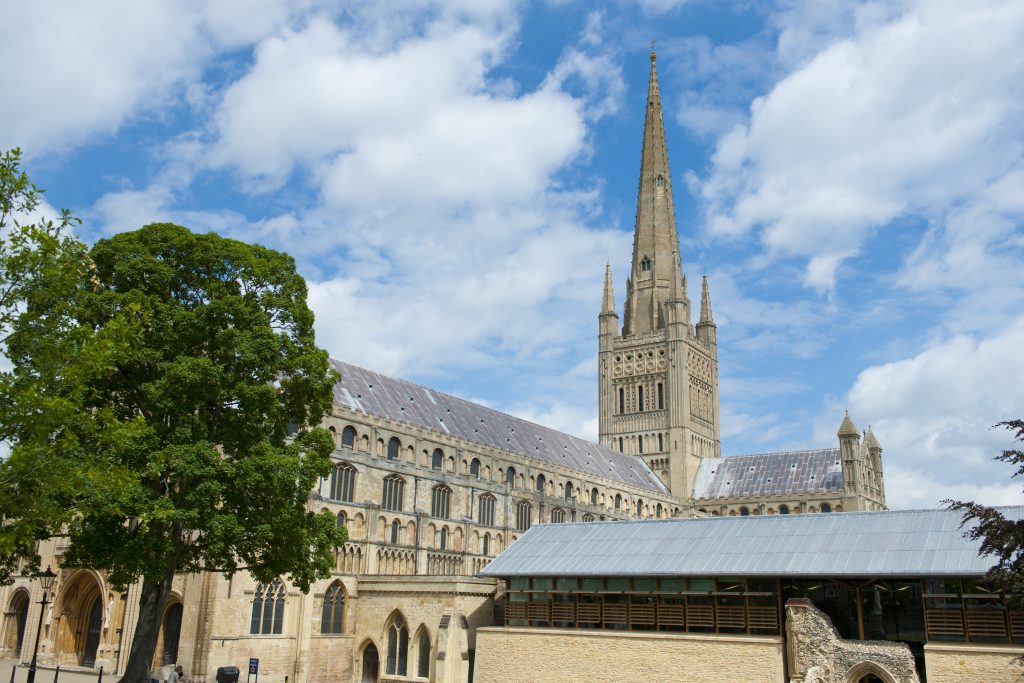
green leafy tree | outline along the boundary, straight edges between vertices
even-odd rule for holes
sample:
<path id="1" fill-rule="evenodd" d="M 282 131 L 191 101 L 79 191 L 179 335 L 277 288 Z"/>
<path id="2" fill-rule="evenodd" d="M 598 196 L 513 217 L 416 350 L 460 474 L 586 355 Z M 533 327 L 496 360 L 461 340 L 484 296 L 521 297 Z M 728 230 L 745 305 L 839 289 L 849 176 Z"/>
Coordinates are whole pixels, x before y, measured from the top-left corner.
<path id="1" fill-rule="evenodd" d="M 1018 597 L 1024 594 L 1024 520 L 1007 519 L 1005 515 L 997 509 L 974 502 L 948 500 L 944 501 L 949 509 L 961 511 L 963 515 L 962 526 L 970 525 L 965 534 L 967 538 L 981 541 L 980 554 L 987 554 L 996 558 L 996 563 L 987 573 L 987 580 L 1004 592 Z M 1014 477 L 1024 474 L 1024 449 L 1004 449 L 995 459 L 1015 466 Z M 1001 422 L 994 426 L 1005 428 L 1013 433 L 1016 441 L 1024 443 L 1024 420 L 1018 419 Z"/>
<path id="2" fill-rule="evenodd" d="M 154 224 L 98 242 L 89 253 L 92 269 L 68 304 L 42 298 L 33 317 L 46 319 L 52 309 L 78 326 L 98 333 L 113 330 L 130 343 L 101 345 L 101 349 L 116 348 L 110 363 L 97 362 L 74 384 L 82 418 L 69 428 L 82 459 L 66 464 L 71 483 L 53 489 L 53 501 L 70 512 L 63 524 L 70 543 L 62 566 L 105 569 L 113 585 L 122 589 L 141 578 L 139 617 L 122 682 L 147 682 L 165 604 L 176 572 L 218 571 L 226 575 L 245 569 L 263 582 L 285 575 L 302 590 L 330 572 L 333 551 L 347 536 L 331 516 L 309 511 L 309 492 L 330 470 L 331 436 L 316 426 L 331 406 L 334 378 L 325 352 L 315 346 L 312 315 L 306 304 L 306 286 L 289 255 L 209 234 L 200 236 L 173 224 Z M 21 325 L 19 317 L 9 340 L 16 372 L 26 377 L 46 372 L 39 359 L 59 354 L 33 325 Z M 25 448 L 17 435 L 11 460 Z"/>

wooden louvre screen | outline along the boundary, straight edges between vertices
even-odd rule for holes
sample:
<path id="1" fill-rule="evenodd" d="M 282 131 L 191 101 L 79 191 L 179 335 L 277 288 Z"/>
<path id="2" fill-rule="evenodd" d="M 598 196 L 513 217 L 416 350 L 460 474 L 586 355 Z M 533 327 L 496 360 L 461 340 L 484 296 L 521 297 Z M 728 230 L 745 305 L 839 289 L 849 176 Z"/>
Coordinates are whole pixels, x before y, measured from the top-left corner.
<path id="1" fill-rule="evenodd" d="M 769 631 L 775 633 L 778 631 L 778 611 L 775 607 L 755 606 L 748 606 L 748 614 L 749 626 L 751 631 Z"/>
<path id="2" fill-rule="evenodd" d="M 965 633 L 962 609 L 926 609 L 925 616 L 928 640 L 947 640 L 952 639 L 963 640 Z"/>
<path id="3" fill-rule="evenodd" d="M 686 619 L 689 629 L 714 629 L 715 625 L 714 612 L 714 605 L 688 604 L 686 608 Z"/>
<path id="4" fill-rule="evenodd" d="M 968 636 L 971 641 L 982 641 L 994 639 L 1006 639 L 1007 635 L 1006 612 L 1001 609 L 966 609 Z"/>

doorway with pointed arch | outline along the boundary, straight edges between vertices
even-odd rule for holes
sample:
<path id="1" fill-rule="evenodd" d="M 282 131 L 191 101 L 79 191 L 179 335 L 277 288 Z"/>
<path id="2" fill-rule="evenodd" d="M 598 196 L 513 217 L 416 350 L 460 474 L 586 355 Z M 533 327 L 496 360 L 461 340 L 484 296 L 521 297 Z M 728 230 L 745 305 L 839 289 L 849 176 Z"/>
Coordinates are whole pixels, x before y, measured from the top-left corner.
<path id="1" fill-rule="evenodd" d="M 25 642 L 26 628 L 30 603 L 30 597 L 28 591 L 22 588 L 14 592 L 8 604 L 8 607 L 4 614 L 4 635 L 3 645 L 4 653 L 17 659 L 21 658 L 22 653 Z"/>
<path id="2" fill-rule="evenodd" d="M 103 586 L 99 579 L 92 571 L 80 570 L 70 574 L 62 584 L 54 611 L 56 624 L 53 648 L 58 662 L 92 668 L 96 666 L 106 618 Z"/>
<path id="3" fill-rule="evenodd" d="M 369 640 L 362 650 L 361 663 L 361 670 L 360 683 L 376 683 L 379 679 L 379 654 L 375 644 Z"/>

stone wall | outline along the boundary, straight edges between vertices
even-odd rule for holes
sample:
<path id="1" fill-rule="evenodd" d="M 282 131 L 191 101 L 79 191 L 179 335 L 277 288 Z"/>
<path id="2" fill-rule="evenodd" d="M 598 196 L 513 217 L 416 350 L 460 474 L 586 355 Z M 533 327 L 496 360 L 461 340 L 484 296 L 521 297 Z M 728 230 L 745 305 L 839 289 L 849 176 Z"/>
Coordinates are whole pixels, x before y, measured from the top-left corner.
<path id="1" fill-rule="evenodd" d="M 1024 673 L 1024 666 L 1019 659 L 1024 656 L 1024 646 L 985 645 L 958 643 L 929 643 L 925 647 L 926 672 L 928 683 L 973 683 L 979 681 L 990 683 L 1020 681 Z"/>
<path id="2" fill-rule="evenodd" d="M 786 604 L 787 620 L 786 629 L 790 682 L 795 683 L 847 683 L 872 673 L 887 683 L 919 683 L 912 655 L 907 644 L 881 641 L 848 641 L 841 638 L 828 617 L 804 598 L 790 599 Z"/>
<path id="3" fill-rule="evenodd" d="M 692 683 L 784 683 L 784 659 L 782 639 L 776 636 L 742 636 L 582 630 L 489 627 L 476 630 L 476 660 L 474 681 L 512 683 L 531 683 L 542 679 L 546 683 L 619 683 L 685 681 Z"/>

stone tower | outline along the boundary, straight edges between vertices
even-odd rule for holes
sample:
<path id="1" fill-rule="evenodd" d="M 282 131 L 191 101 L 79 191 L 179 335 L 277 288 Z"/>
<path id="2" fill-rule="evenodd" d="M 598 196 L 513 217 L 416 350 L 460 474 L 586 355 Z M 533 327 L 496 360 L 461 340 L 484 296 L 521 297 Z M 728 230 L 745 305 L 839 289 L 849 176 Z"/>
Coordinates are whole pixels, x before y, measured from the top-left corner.
<path id="1" fill-rule="evenodd" d="M 655 57 L 652 51 L 631 270 L 627 284 L 621 331 L 615 305 L 610 264 L 606 267 L 603 303 L 599 319 L 599 427 L 601 444 L 643 458 L 675 495 L 689 501 L 698 465 L 704 457 L 720 457 L 720 435 L 716 327 L 713 319 L 706 275 L 702 283 L 700 319 L 695 329 L 692 324 L 686 277 L 682 270 Z"/>

